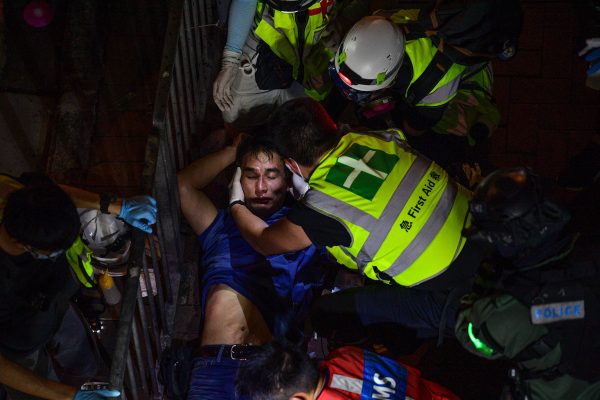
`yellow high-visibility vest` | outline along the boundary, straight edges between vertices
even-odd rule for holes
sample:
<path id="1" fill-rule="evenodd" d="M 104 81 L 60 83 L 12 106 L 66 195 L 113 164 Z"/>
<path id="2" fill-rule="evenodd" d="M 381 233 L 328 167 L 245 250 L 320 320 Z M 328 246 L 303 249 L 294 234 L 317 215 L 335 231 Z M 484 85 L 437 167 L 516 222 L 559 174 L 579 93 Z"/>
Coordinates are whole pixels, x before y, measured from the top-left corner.
<path id="1" fill-rule="evenodd" d="M 328 251 L 342 264 L 352 269 L 357 269 L 371 279 L 386 281 L 392 279 L 402 286 L 413 286 L 428 280 L 442 273 L 456 258 L 464 246 L 463 228 L 470 223 L 469 202 L 472 195 L 470 191 L 449 179 L 448 174 L 438 165 L 417 153 L 406 144 L 403 134 L 398 130 L 346 134 L 332 151 L 324 157 L 311 176 L 309 182 L 311 188 L 304 197 L 306 205 L 341 222 L 350 234 L 352 241 L 348 247 L 338 246 L 328 247 Z"/>
<path id="2" fill-rule="evenodd" d="M 318 40 L 328 23 L 330 13 L 335 3 L 335 0 L 322 0 L 312 5 L 307 11 L 309 15 L 301 38 L 299 34 L 299 29 L 296 21 L 297 13 L 286 13 L 272 9 L 269 5 L 259 0 L 255 21 L 255 34 L 269 46 L 273 53 L 293 67 L 292 76 L 297 81 L 300 77 L 301 65 L 303 69 L 302 83 L 305 88 L 305 93 L 316 100 L 321 102 L 327 95 L 332 88 L 331 81 L 318 90 L 307 87 L 307 82 L 312 78 L 327 73 L 328 62 L 333 57 L 333 53 L 324 47 Z"/>
<path id="3" fill-rule="evenodd" d="M 463 75 L 471 68 L 466 66 L 453 63 L 453 64 L 424 99 L 419 99 L 415 105 L 418 106 L 433 107 L 445 104 L 452 100 L 458 91 L 458 87 Z M 429 38 L 419 38 L 419 39 L 407 41 L 405 45 L 405 56 L 411 64 L 413 72 L 411 80 L 404 95 L 408 96 L 412 86 L 421 76 L 425 71 L 436 54 L 437 50 Z"/>
<path id="4" fill-rule="evenodd" d="M 79 236 L 78 236 L 71 247 L 64 253 L 72 270 L 80 283 L 86 287 L 91 288 L 95 283 L 91 258 L 92 251 L 83 242 Z M 2 223 L 4 207 L 8 196 L 12 191 L 17 190 L 23 187 L 21 183 L 6 175 L 0 175 L 0 223 Z"/>

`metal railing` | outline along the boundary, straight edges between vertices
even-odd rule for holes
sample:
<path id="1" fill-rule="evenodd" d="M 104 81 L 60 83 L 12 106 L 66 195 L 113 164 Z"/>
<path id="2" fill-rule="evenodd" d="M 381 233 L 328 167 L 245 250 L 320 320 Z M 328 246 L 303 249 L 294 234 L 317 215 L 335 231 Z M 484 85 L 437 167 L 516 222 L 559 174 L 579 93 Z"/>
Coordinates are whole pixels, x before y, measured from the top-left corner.
<path id="1" fill-rule="evenodd" d="M 157 376 L 161 352 L 170 344 L 183 268 L 183 242 L 180 232 L 181 222 L 177 187 L 176 172 L 190 161 L 189 149 L 192 135 L 200 135 L 200 123 L 203 121 L 214 70 L 220 54 L 219 33 L 217 29 L 218 5 L 214 0 L 172 0 L 171 4 L 153 116 L 153 131 L 148 139 L 145 158 L 146 163 L 143 175 L 143 187 L 146 192 L 151 192 L 158 202 L 157 244 L 152 236 L 136 232 L 134 238 L 132 260 L 126 282 L 114 353 L 112 359 L 110 380 L 113 385 L 124 388 L 122 398 L 130 397 L 135 400 L 163 399 L 163 391 Z M 140 287 L 142 283 L 145 287 L 145 297 Z"/>

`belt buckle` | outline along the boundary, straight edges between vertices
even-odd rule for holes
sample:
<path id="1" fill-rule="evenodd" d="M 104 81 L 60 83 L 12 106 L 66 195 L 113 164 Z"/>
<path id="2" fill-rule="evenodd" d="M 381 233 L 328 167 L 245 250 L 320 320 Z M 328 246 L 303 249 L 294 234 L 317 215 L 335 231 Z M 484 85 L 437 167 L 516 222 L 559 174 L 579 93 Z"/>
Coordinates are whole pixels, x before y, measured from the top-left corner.
<path id="1" fill-rule="evenodd" d="M 247 358 L 241 357 L 235 357 L 234 354 L 234 350 L 238 347 L 242 347 L 245 345 L 235 344 L 231 346 L 230 351 L 230 358 L 233 360 L 247 360 Z"/>

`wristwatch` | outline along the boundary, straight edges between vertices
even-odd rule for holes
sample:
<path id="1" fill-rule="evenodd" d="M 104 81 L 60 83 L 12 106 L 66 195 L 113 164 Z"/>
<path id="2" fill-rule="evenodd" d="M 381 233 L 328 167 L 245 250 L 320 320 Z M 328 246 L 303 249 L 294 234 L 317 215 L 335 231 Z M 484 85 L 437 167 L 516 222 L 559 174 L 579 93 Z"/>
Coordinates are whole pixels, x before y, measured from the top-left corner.
<path id="1" fill-rule="evenodd" d="M 108 209 L 111 203 L 112 202 L 117 200 L 117 196 L 113 193 L 102 193 L 100 196 L 100 212 L 104 214 L 110 214 L 109 210 Z"/>

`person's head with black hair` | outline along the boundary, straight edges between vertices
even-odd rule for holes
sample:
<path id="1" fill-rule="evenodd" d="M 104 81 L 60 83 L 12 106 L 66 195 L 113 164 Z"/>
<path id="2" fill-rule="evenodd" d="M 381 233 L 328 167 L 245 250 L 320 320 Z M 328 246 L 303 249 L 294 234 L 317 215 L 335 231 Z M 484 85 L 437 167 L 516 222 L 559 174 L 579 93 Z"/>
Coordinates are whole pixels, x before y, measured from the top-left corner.
<path id="1" fill-rule="evenodd" d="M 236 165 L 241 168 L 242 174 L 240 181 L 244 193 L 246 206 L 255 214 L 262 218 L 267 218 L 282 207 L 285 201 L 288 187 L 287 173 L 284 162 L 273 141 L 263 135 L 259 136 L 248 136 L 238 146 L 236 157 Z"/>
<path id="2" fill-rule="evenodd" d="M 320 158 L 337 144 L 340 138 L 336 125 L 321 104 L 309 98 L 297 98 L 289 101 L 281 105 L 274 113 L 268 122 L 268 130 L 278 148 L 285 159 L 292 159 L 304 167 L 312 167 L 317 164 Z"/>
<path id="3" fill-rule="evenodd" d="M 320 375 L 316 363 L 311 360 L 306 353 L 296 346 L 290 343 L 279 341 L 274 341 L 263 346 L 240 366 L 236 381 L 237 392 L 243 398 L 250 398 L 254 400 L 307 400 L 316 398 Z"/>
<path id="4" fill-rule="evenodd" d="M 2 227 L 11 239 L 22 245 L 24 250 L 30 252 L 34 257 L 43 258 L 50 255 L 59 253 L 67 249 L 72 245 L 79 233 L 80 221 L 75 205 L 69 196 L 57 185 L 51 182 L 39 182 L 14 191 L 8 196 L 3 213 Z"/>

